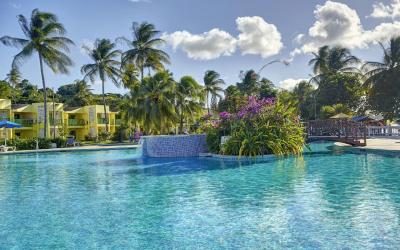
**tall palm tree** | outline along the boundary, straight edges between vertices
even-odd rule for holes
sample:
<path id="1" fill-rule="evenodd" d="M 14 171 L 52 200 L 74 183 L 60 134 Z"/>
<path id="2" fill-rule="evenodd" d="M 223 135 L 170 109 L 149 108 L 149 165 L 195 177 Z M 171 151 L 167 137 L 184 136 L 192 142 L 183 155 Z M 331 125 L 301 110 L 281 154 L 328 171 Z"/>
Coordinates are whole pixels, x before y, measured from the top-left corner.
<path id="1" fill-rule="evenodd" d="M 388 47 L 385 47 L 381 42 L 380 45 L 383 51 L 383 58 L 382 62 L 366 62 L 361 69 L 365 72 L 366 80 L 363 85 L 369 89 L 368 101 L 372 108 L 383 114 L 386 119 L 392 119 L 399 115 L 400 115 L 400 94 L 398 80 L 400 77 L 400 36 L 390 39 Z"/>
<path id="2" fill-rule="evenodd" d="M 169 72 L 162 71 L 157 73 L 153 76 L 144 78 L 142 83 L 138 92 L 131 92 L 130 95 L 129 106 L 126 110 L 126 117 L 130 120 L 140 121 L 145 128 L 146 131 L 150 132 L 158 131 L 162 133 L 166 131 L 166 127 L 173 124 L 176 120 L 175 103 L 175 90 L 176 86 L 174 80 Z"/>
<path id="3" fill-rule="evenodd" d="M 186 117 L 186 121 L 191 120 L 197 115 L 201 113 L 203 103 L 204 99 L 204 92 L 202 86 L 195 81 L 191 76 L 185 76 L 180 79 L 180 81 L 176 83 L 176 96 L 177 112 L 179 116 L 179 132 L 182 133 L 183 131 L 183 126 L 184 120 Z"/>
<path id="4" fill-rule="evenodd" d="M 120 87 L 121 84 L 118 80 L 120 73 L 120 62 L 114 59 L 119 57 L 121 53 L 119 50 L 115 49 L 115 44 L 107 39 L 97 39 L 94 44 L 94 48 L 90 48 L 84 45 L 84 48 L 87 52 L 89 56 L 94 62 L 90 64 L 83 65 L 81 69 L 81 73 L 84 74 L 84 79 L 89 79 L 93 83 L 98 76 L 101 80 L 102 86 L 102 95 L 105 118 L 106 127 L 106 131 L 109 132 L 108 123 L 108 117 L 106 108 L 105 89 L 105 82 L 107 78 L 113 82 L 115 86 Z"/>
<path id="5" fill-rule="evenodd" d="M 165 52 L 157 48 L 159 46 L 164 44 L 165 42 L 163 39 L 155 37 L 161 32 L 156 30 L 154 25 L 149 23 L 144 22 L 139 24 L 135 22 L 132 25 L 132 30 L 133 40 L 130 40 L 124 37 L 117 38 L 120 40 L 125 41 L 129 48 L 128 50 L 123 53 L 122 62 L 123 64 L 130 63 L 134 63 L 136 67 L 140 70 L 141 80 L 143 80 L 144 76 L 144 69 L 147 68 L 159 71 L 163 69 L 163 63 L 169 63 L 169 55 Z"/>
<path id="6" fill-rule="evenodd" d="M 318 53 L 313 53 L 314 58 L 309 61 L 309 65 L 313 67 L 313 71 L 316 76 L 311 79 L 316 83 L 318 83 L 318 80 L 327 75 L 333 73 L 343 72 L 351 74 L 359 74 L 359 70 L 354 66 L 361 61 L 358 58 L 352 55 L 351 54 L 350 50 L 340 47 L 335 47 L 331 48 L 328 46 L 324 46 L 318 49 Z"/>
<path id="7" fill-rule="evenodd" d="M 209 99 L 211 95 L 211 106 L 215 106 L 217 101 L 217 97 L 221 97 L 221 93 L 223 93 L 224 89 L 220 86 L 225 84 L 224 80 L 220 78 L 220 74 L 215 71 L 211 70 L 205 72 L 204 79 L 204 83 L 205 87 L 204 90 L 206 94 L 206 98 L 208 114 L 210 114 L 210 101 Z"/>
<path id="8" fill-rule="evenodd" d="M 14 58 L 12 68 L 16 67 L 36 52 L 38 55 L 43 88 L 44 104 L 44 137 L 47 137 L 47 95 L 45 78 L 44 73 L 44 63 L 55 73 L 68 73 L 68 66 L 72 66 L 72 60 L 66 55 L 69 51 L 68 45 L 73 45 L 73 41 L 64 36 L 66 31 L 63 25 L 59 23 L 56 15 L 48 12 L 42 12 L 37 9 L 34 9 L 31 14 L 30 23 L 24 15 L 18 15 L 18 21 L 25 36 L 25 38 L 18 38 L 7 36 L 0 37 L 0 40 L 4 45 L 17 47 L 23 49 Z"/>
<path id="9" fill-rule="evenodd" d="M 384 56 L 383 57 L 383 62 L 372 62 L 370 61 L 365 63 L 362 68 L 366 72 L 365 75 L 368 78 L 365 82 L 366 85 L 375 84 L 379 84 L 379 79 L 384 77 L 384 76 L 389 74 L 400 69 L 400 37 L 396 37 L 389 40 L 389 47 L 386 48 L 382 43 L 379 43 L 383 51 Z"/>

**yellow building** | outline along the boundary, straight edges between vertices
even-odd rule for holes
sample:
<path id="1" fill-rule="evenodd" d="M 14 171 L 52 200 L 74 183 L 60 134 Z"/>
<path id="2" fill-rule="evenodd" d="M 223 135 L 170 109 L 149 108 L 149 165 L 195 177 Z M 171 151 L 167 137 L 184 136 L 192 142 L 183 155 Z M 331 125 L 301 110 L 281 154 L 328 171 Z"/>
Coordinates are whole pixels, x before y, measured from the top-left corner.
<path id="1" fill-rule="evenodd" d="M 65 108 L 64 117 L 64 124 L 66 124 L 67 134 L 75 136 L 79 140 L 84 140 L 88 138 L 95 138 L 101 133 L 106 131 L 106 124 L 108 124 L 109 130 L 112 135 L 116 131 L 116 127 L 120 126 L 121 120 L 118 112 L 111 111 L 107 105 L 106 108 L 108 119 L 106 119 L 104 111 L 104 107 L 101 105 L 89 105 L 91 106 L 77 107 L 71 107 Z"/>
<path id="2" fill-rule="evenodd" d="M 102 131 L 106 131 L 106 123 L 108 124 L 110 133 L 114 133 L 117 127 L 122 123 L 118 112 L 113 111 L 106 107 L 107 113 L 109 119 L 105 119 L 104 110 L 103 106 L 99 105 L 94 105 L 74 108 L 66 107 L 61 103 L 56 103 L 48 102 L 47 106 L 48 122 L 48 129 L 47 133 L 48 137 L 53 138 L 55 133 L 55 137 L 62 137 L 72 135 L 78 140 L 84 140 L 88 138 L 96 138 Z M 44 137 L 44 103 L 22 104 L 16 104 L 12 105 L 10 100 L 0 99 L 0 120 L 6 119 L 22 125 L 22 128 L 9 130 L 8 138 L 29 138 Z M 4 137 L 4 133 L 0 137 Z"/>

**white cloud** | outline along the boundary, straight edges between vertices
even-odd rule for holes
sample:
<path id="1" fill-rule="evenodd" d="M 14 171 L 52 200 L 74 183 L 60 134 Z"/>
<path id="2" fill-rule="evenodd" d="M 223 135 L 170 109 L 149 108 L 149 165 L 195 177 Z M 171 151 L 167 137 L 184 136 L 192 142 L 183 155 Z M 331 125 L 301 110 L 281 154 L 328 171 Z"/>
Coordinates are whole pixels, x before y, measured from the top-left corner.
<path id="1" fill-rule="evenodd" d="M 394 19 L 400 17 L 400 0 L 393 0 L 391 4 L 390 5 L 386 5 L 381 2 L 373 4 L 373 11 L 369 17 L 378 18 L 390 18 Z"/>
<path id="2" fill-rule="evenodd" d="M 236 39 L 226 32 L 222 30 L 216 28 L 201 34 L 192 34 L 187 31 L 177 31 L 173 33 L 169 34 L 164 34 L 162 38 L 168 42 L 173 48 L 175 50 L 180 49 L 186 53 L 189 58 L 201 60 L 208 60 L 217 58 L 221 56 L 226 56 L 230 55 L 234 53 L 236 49 Z"/>
<path id="3" fill-rule="evenodd" d="M 23 6 L 19 3 L 10 3 L 10 6 L 15 9 L 19 9 Z"/>
<path id="4" fill-rule="evenodd" d="M 258 16 L 251 17 L 238 17 L 236 20 L 237 28 L 240 32 L 238 39 L 238 45 L 243 55 L 248 54 L 260 55 L 264 58 L 274 55 L 278 54 L 283 47 L 283 44 L 281 40 L 281 35 L 275 25 L 267 23 L 264 19 Z"/>
<path id="5" fill-rule="evenodd" d="M 331 1 L 327 1 L 324 5 L 317 5 L 314 12 L 316 20 L 314 24 L 310 27 L 307 35 L 299 35 L 294 39 L 301 45 L 290 53 L 292 57 L 302 53 L 308 53 L 317 51 L 318 48 L 325 45 L 334 46 L 342 46 L 350 49 L 357 48 L 367 48 L 371 44 L 387 40 L 393 36 L 400 34 L 400 22 L 383 23 L 370 30 L 364 30 L 357 12 L 345 4 Z"/>
<path id="6" fill-rule="evenodd" d="M 279 81 L 279 86 L 284 89 L 289 90 L 293 90 L 296 85 L 302 81 L 309 81 L 309 79 L 296 79 L 288 78 L 290 79 L 286 79 L 280 82 Z"/>
<path id="7" fill-rule="evenodd" d="M 189 58 L 200 60 L 208 60 L 215 59 L 221 56 L 230 56 L 235 52 L 237 47 L 239 47 L 243 55 L 248 54 L 259 55 L 264 58 L 278 54 L 283 47 L 281 39 L 281 35 L 275 25 L 267 23 L 263 18 L 256 16 L 251 17 L 238 17 L 236 20 L 237 27 L 239 34 L 237 38 L 236 38 L 227 32 L 216 28 L 201 34 L 193 34 L 187 31 L 178 31 L 168 34 L 164 34 L 162 38 L 175 50 L 179 49 L 185 52 Z"/>
<path id="8" fill-rule="evenodd" d="M 302 38 L 306 41 L 300 49 L 305 53 L 314 51 L 319 47 L 324 45 L 341 46 L 349 48 L 361 47 L 365 46 L 362 39 L 363 30 L 360 19 L 356 11 L 344 4 L 331 1 L 327 1 L 324 5 L 317 5 L 314 12 L 316 20 L 312 27 L 308 30 L 308 36 Z"/>

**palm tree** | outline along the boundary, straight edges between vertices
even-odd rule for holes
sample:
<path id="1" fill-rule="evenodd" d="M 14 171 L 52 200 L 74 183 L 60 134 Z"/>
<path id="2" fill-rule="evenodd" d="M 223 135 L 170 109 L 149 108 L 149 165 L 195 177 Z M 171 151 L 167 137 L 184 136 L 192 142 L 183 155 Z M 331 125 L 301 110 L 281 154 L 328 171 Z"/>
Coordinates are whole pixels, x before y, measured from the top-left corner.
<path id="1" fill-rule="evenodd" d="M 225 84 L 224 80 L 220 78 L 220 74 L 215 71 L 211 70 L 205 72 L 204 79 L 204 83 L 205 87 L 204 90 L 206 94 L 206 97 L 208 114 L 210 114 L 210 105 L 209 98 L 211 95 L 211 106 L 215 106 L 217 101 L 217 97 L 221 97 L 221 93 L 224 91 L 221 85 Z"/>
<path id="2" fill-rule="evenodd" d="M 69 51 L 68 45 L 73 45 L 73 42 L 65 36 L 66 31 L 63 25 L 59 23 L 56 15 L 46 12 L 42 12 L 37 9 L 34 9 L 31 14 L 30 23 L 24 15 L 18 15 L 18 21 L 25 36 L 25 38 L 18 38 L 7 36 L 0 37 L 0 40 L 4 45 L 17 47 L 23 49 L 14 58 L 12 65 L 13 69 L 23 62 L 35 52 L 38 53 L 39 62 L 43 88 L 44 104 L 44 137 L 47 137 L 47 95 L 45 78 L 44 73 L 44 63 L 55 73 L 68 73 L 68 66 L 72 66 L 72 60 L 66 55 Z"/>
<path id="3" fill-rule="evenodd" d="M 121 70 L 121 78 L 123 86 L 131 91 L 138 91 L 139 83 L 140 83 L 138 79 L 139 74 L 137 69 L 134 64 L 129 63 L 129 64 L 122 65 Z"/>
<path id="4" fill-rule="evenodd" d="M 74 84 L 75 93 L 73 97 L 73 99 L 78 106 L 84 106 L 89 105 L 93 103 L 92 89 L 91 89 L 89 84 L 87 84 L 87 82 L 83 80 L 76 80 Z"/>
<path id="5" fill-rule="evenodd" d="M 165 131 L 165 127 L 171 125 L 176 121 L 175 102 L 175 82 L 172 76 L 169 72 L 162 71 L 157 73 L 153 76 L 144 78 L 142 83 L 138 92 L 131 92 L 128 106 L 125 114 L 128 119 L 138 121 L 144 126 L 146 131 L 150 132 L 158 131 L 162 133 Z"/>
<path id="6" fill-rule="evenodd" d="M 381 43 L 379 43 L 384 53 L 383 62 L 367 62 L 363 65 L 362 69 L 367 72 L 364 75 L 368 78 L 365 82 L 366 85 L 379 84 L 379 79 L 384 77 L 384 76 L 400 69 L 400 37 L 396 37 L 389 40 L 389 47 L 387 48 Z"/>
<path id="7" fill-rule="evenodd" d="M 120 62 L 114 59 L 121 55 L 121 51 L 114 49 L 116 45 L 107 39 L 97 39 L 94 44 L 94 48 L 84 47 L 84 48 L 94 63 L 90 64 L 83 65 L 81 69 L 81 73 L 84 74 L 84 79 L 89 79 L 93 84 L 98 76 L 101 80 L 102 86 L 102 95 L 105 118 L 106 127 L 106 131 L 109 132 L 108 125 L 108 119 L 106 107 L 105 90 L 105 82 L 107 78 L 113 82 L 115 86 L 120 87 L 120 83 L 118 79 L 120 75 Z"/>
<path id="8" fill-rule="evenodd" d="M 123 53 L 122 63 L 125 64 L 130 63 L 134 63 L 136 67 L 140 70 L 141 80 L 143 80 L 144 76 L 144 69 L 147 68 L 159 71 L 163 69 L 163 63 L 169 63 L 169 55 L 165 52 L 157 48 L 159 46 L 164 44 L 166 42 L 160 38 L 156 38 L 160 31 L 155 30 L 155 25 L 144 22 L 140 24 L 135 22 L 132 25 L 132 29 L 133 39 L 132 41 L 124 37 L 118 38 L 118 39 L 126 42 L 130 49 Z"/>
<path id="9" fill-rule="evenodd" d="M 400 114 L 400 92 L 398 86 L 398 80 L 400 77 L 400 36 L 390 39 L 388 47 L 385 47 L 381 42 L 380 45 L 383 51 L 383 58 L 382 62 L 367 62 L 363 65 L 362 69 L 365 73 L 366 80 L 363 86 L 369 88 L 368 102 L 373 108 L 383 114 L 387 119 L 391 119 Z"/>
<path id="10" fill-rule="evenodd" d="M 184 119 L 188 120 L 193 119 L 196 115 L 201 113 L 202 107 L 202 103 L 204 100 L 204 92 L 202 86 L 197 83 L 191 76 L 185 76 L 180 79 L 180 81 L 176 83 L 176 92 L 177 98 L 176 102 L 177 106 L 177 112 L 179 116 L 179 121 L 180 125 L 179 128 L 179 132 L 182 133 L 183 131 L 183 127 Z"/>
<path id="11" fill-rule="evenodd" d="M 352 55 L 351 54 L 350 50 L 340 47 L 335 47 L 331 48 L 328 46 L 324 46 L 318 49 L 318 53 L 313 53 L 314 58 L 309 61 L 309 65 L 313 67 L 313 71 L 315 75 L 312 79 L 317 84 L 319 80 L 328 74 L 342 72 L 352 74 L 359 74 L 359 70 L 353 66 L 361 61 L 358 58 Z"/>
<path id="12" fill-rule="evenodd" d="M 11 85 L 14 89 L 18 87 L 18 86 L 21 82 L 22 81 L 20 72 L 19 72 L 18 68 L 14 67 L 12 67 L 10 71 L 7 75 L 5 80 Z"/>

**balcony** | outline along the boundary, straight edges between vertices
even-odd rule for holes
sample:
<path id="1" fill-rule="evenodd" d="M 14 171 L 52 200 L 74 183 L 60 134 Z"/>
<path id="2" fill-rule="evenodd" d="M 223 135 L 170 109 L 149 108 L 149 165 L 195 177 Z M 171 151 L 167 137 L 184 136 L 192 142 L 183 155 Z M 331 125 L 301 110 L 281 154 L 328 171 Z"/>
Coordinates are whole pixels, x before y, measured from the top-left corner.
<path id="1" fill-rule="evenodd" d="M 62 120 L 60 119 L 52 120 L 54 119 L 50 118 L 50 125 L 53 126 L 61 126 L 62 124 Z"/>
<path id="2" fill-rule="evenodd" d="M 100 124 L 108 124 L 108 123 L 107 119 L 103 118 L 97 118 L 97 123 Z"/>
<path id="3" fill-rule="evenodd" d="M 82 119 L 68 119 L 68 126 L 84 126 L 86 125 L 86 121 Z"/>
<path id="4" fill-rule="evenodd" d="M 32 126 L 37 123 L 36 122 L 34 119 L 14 119 L 14 122 L 18 124 L 22 125 L 22 127 L 34 127 Z"/>

